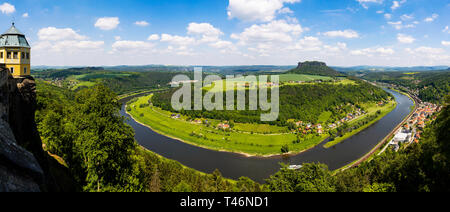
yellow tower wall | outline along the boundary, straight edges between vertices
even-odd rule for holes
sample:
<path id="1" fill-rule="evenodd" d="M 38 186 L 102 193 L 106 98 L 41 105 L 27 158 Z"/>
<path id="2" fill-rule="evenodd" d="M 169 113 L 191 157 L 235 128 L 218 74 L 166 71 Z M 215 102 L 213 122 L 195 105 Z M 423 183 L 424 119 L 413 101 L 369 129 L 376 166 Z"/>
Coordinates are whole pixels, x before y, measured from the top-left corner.
<path id="1" fill-rule="evenodd" d="M 30 75 L 30 68 L 31 70 L 30 62 L 30 58 L 26 58 L 26 53 L 28 53 L 29 57 L 31 57 L 29 48 L 1 48 L 0 51 L 0 64 L 2 64 L 11 71 L 12 67 L 14 71 L 11 74 L 15 77 L 22 77 Z M 17 56 L 15 59 L 14 56 L 14 52 L 17 52 Z M 8 57 L 8 53 L 10 53 L 9 59 Z"/>

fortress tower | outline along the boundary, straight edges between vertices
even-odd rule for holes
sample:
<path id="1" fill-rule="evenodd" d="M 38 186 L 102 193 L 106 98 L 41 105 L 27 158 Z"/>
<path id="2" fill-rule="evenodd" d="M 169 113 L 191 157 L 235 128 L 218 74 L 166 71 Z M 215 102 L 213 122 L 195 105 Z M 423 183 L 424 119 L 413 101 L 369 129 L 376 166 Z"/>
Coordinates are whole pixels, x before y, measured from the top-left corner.
<path id="1" fill-rule="evenodd" d="M 25 35 L 18 30 L 13 23 L 10 29 L 0 36 L 0 65 L 10 70 L 11 74 L 16 78 L 24 77 L 30 75 L 30 52 L 31 48 L 25 37 Z"/>

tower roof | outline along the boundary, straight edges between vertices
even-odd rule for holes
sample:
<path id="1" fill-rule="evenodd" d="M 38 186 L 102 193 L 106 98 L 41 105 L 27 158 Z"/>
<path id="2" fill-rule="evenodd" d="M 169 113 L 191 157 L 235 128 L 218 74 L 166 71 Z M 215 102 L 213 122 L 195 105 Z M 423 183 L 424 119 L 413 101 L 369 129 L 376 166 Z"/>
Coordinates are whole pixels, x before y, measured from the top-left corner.
<path id="1" fill-rule="evenodd" d="M 25 37 L 26 36 L 22 33 L 16 28 L 14 23 L 12 23 L 12 25 L 5 33 L 0 36 L 0 47 L 20 47 L 31 48 Z"/>
<path id="2" fill-rule="evenodd" d="M 16 28 L 14 23 L 12 23 L 12 26 L 2 35 L 25 35 L 22 33 Z"/>

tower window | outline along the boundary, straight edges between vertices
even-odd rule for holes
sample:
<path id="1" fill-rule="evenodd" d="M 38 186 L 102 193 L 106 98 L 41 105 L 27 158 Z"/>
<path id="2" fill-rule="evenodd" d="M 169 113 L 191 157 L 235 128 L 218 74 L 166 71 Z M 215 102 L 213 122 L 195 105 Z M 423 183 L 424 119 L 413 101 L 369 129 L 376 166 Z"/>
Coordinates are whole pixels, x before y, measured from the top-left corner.
<path id="1" fill-rule="evenodd" d="M 0 58 L 3 59 L 3 54 L 5 53 L 1 52 L 0 53 Z"/>
<path id="2" fill-rule="evenodd" d="M 27 74 L 27 69 L 28 68 L 24 67 L 24 74 Z"/>
<path id="3" fill-rule="evenodd" d="M 25 53 L 23 52 L 21 52 L 21 58 L 24 59 L 25 59 Z"/>
<path id="4" fill-rule="evenodd" d="M 18 52 L 14 52 L 13 55 L 14 53 L 13 57 L 14 59 L 18 59 Z"/>
<path id="5" fill-rule="evenodd" d="M 26 55 L 26 59 L 30 59 L 30 53 L 27 52 Z"/>
<path id="6" fill-rule="evenodd" d="M 7 59 L 11 59 L 11 52 L 7 52 Z"/>
<path id="7" fill-rule="evenodd" d="M 10 70 L 13 75 L 14 73 L 14 67 L 11 67 Z"/>

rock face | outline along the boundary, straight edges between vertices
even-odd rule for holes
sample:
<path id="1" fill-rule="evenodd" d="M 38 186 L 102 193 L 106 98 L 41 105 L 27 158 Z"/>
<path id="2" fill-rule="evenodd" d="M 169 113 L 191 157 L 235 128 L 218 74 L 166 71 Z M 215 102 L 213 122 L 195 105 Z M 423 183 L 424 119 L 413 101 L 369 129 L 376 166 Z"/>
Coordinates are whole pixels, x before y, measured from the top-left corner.
<path id="1" fill-rule="evenodd" d="M 327 66 L 326 63 L 322 62 L 314 61 L 312 62 L 299 62 L 297 69 L 298 68 L 302 68 L 304 66 Z"/>
<path id="2" fill-rule="evenodd" d="M 12 77 L 8 70 L 0 67 L 0 192 L 21 191 L 31 192 L 44 191 L 57 191 L 72 190 L 71 186 L 61 185 L 55 177 L 55 171 L 59 173 L 67 173 L 64 167 L 57 165 L 42 148 L 42 142 L 38 133 L 34 117 L 36 106 L 36 84 L 32 77 L 16 79 Z"/>

